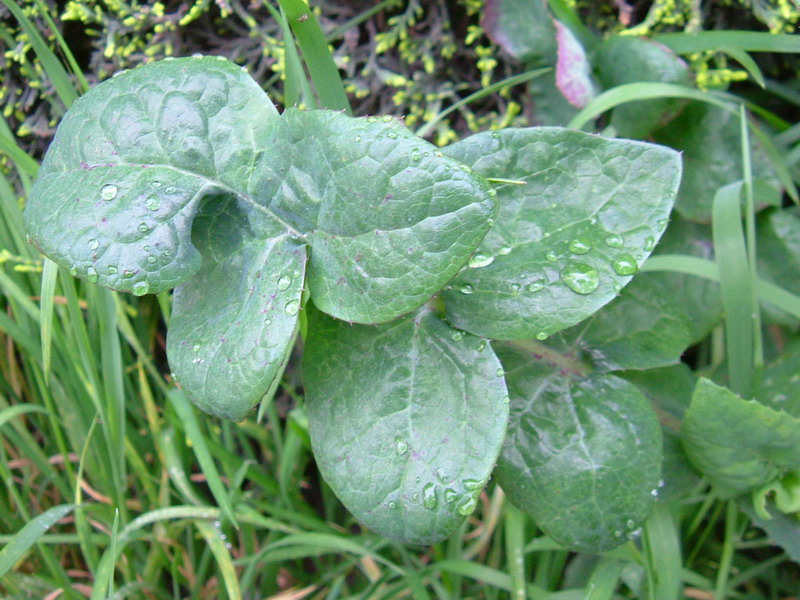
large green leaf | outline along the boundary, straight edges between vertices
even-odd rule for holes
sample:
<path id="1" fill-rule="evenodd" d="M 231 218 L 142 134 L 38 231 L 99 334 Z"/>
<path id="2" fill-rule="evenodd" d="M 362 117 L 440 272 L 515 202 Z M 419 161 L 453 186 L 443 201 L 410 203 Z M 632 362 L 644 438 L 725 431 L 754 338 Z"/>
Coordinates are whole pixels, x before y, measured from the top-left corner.
<path id="1" fill-rule="evenodd" d="M 648 256 L 664 230 L 680 178 L 680 156 L 671 149 L 639 142 L 607 139 L 585 133 L 555 128 L 532 128 L 477 134 L 447 148 L 446 152 L 487 177 L 525 181 L 525 185 L 505 184 L 496 189 L 500 209 L 495 223 L 466 268 L 458 275 L 445 295 L 448 319 L 455 325 L 476 334 L 497 339 L 543 338 L 583 320 L 614 298 Z"/>
<path id="2" fill-rule="evenodd" d="M 482 19 L 482 25 L 494 42 L 501 46 L 506 52 L 523 61 L 542 61 L 548 64 L 555 63 L 556 45 L 556 31 L 544 0 L 487 0 Z"/>
<path id="3" fill-rule="evenodd" d="M 800 419 L 800 341 L 795 337 L 786 347 L 781 354 L 764 369 L 761 384 L 758 389 L 757 398 L 764 404 L 776 410 L 785 412 Z"/>
<path id="4" fill-rule="evenodd" d="M 307 285 L 318 307 L 335 316 L 355 322 L 385 322 L 418 308 L 459 271 L 489 228 L 495 208 L 487 181 L 417 137 L 394 118 L 354 119 L 336 112 L 288 110 L 280 117 L 265 94 L 241 69 L 219 57 L 164 60 L 119 75 L 91 90 L 68 112 L 47 155 L 24 214 L 31 241 L 74 274 L 118 290 L 140 294 L 160 292 L 185 282 L 176 294 L 174 331 L 169 333 L 169 360 L 192 400 L 214 414 L 240 419 L 273 385 L 295 335 L 301 290 Z M 306 280 L 307 247 L 311 248 Z M 201 208 L 209 214 L 195 218 Z"/>
<path id="5" fill-rule="evenodd" d="M 777 480 L 787 471 L 800 471 L 800 419 L 753 401 L 744 400 L 729 390 L 702 378 L 697 384 L 682 426 L 682 439 L 688 455 L 696 467 L 714 484 L 721 495 L 731 497 L 763 486 Z"/>
<path id="6" fill-rule="evenodd" d="M 691 84 L 691 72 L 686 63 L 666 47 L 650 40 L 628 36 L 614 36 L 599 46 L 593 60 L 598 78 L 606 88 L 642 81 L 653 82 L 661 82 L 687 85 Z M 676 115 L 685 102 L 678 99 L 663 98 L 654 100 L 630 102 L 619 106 L 614 109 L 611 122 L 620 136 L 644 139 L 656 128 L 664 125 Z"/>
<path id="7" fill-rule="evenodd" d="M 309 333 L 303 359 L 309 427 L 314 452 L 322 474 L 348 509 L 361 521 L 382 535 L 413 543 L 426 544 L 445 539 L 476 506 L 477 496 L 492 472 L 506 429 L 508 410 L 506 388 L 500 363 L 486 341 L 452 328 L 425 308 L 415 314 L 379 327 L 349 325 L 314 310 L 309 310 Z"/>
<path id="8" fill-rule="evenodd" d="M 666 144 L 683 152 L 684 174 L 675 208 L 685 218 L 699 222 L 710 222 L 713 199 L 718 189 L 743 178 L 740 123 L 736 112 L 702 102 L 691 102 L 680 114 L 666 126 L 656 131 L 653 136 L 657 142 Z M 780 183 L 757 139 L 751 139 L 753 173 L 774 188 L 780 188 Z"/>
<path id="9" fill-rule="evenodd" d="M 498 481 L 512 502 L 529 513 L 543 530 L 556 541 L 570 549 L 593 552 L 606 551 L 624 542 L 642 523 L 650 510 L 660 479 L 662 457 L 660 428 L 656 417 L 646 398 L 630 383 L 612 375 L 593 374 L 583 378 L 576 378 L 527 351 L 499 344 L 495 347 L 503 363 L 511 401 L 511 412 L 508 432 L 496 471 Z"/>
<path id="10" fill-rule="evenodd" d="M 758 238 L 757 249 L 758 255 L 757 259 L 759 276 L 795 294 L 800 294 L 800 218 L 784 210 L 770 210 L 759 216 L 757 234 Z M 762 307 L 770 320 L 786 325 L 792 326 L 797 324 L 797 320 L 765 302 Z"/>

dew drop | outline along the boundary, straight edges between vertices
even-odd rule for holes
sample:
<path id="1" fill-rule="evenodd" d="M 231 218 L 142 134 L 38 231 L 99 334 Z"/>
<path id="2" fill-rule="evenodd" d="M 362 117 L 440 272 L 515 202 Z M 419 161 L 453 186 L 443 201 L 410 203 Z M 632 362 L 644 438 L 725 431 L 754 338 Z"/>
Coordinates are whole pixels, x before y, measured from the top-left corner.
<path id="1" fill-rule="evenodd" d="M 512 295 L 515 296 L 519 294 L 521 288 L 520 284 L 516 283 L 512 283 L 510 287 L 511 289 Z"/>
<path id="2" fill-rule="evenodd" d="M 157 258 L 155 256 L 151 255 L 147 257 L 147 262 L 150 264 L 154 264 L 157 262 Z"/>
<path id="3" fill-rule="evenodd" d="M 358 136 L 355 136 L 355 141 L 356 143 L 360 143 L 362 141 L 362 137 L 360 135 L 356 135 Z"/>
<path id="4" fill-rule="evenodd" d="M 657 221 L 656 226 L 657 224 L 658 229 L 662 230 L 666 228 L 668 223 L 667 219 L 661 219 Z"/>
<path id="5" fill-rule="evenodd" d="M 395 501 L 391 501 L 387 504 L 390 509 L 394 509 L 397 507 L 397 503 Z"/>
<path id="6" fill-rule="evenodd" d="M 499 367 L 496 371 L 495 373 L 497 377 L 503 377 L 505 373 L 504 374 L 504 369 L 501 367 Z"/>
<path id="7" fill-rule="evenodd" d="M 98 249 L 99 245 L 99 241 L 97 239 L 91 238 L 93 239 L 88 240 L 87 244 L 90 250 L 94 250 Z"/>
<path id="8" fill-rule="evenodd" d="M 644 242 L 643 249 L 644 251 L 649 252 L 653 250 L 655 246 L 655 240 L 652 236 L 648 236 L 645 240 Z"/>
<path id="9" fill-rule="evenodd" d="M 508 246 L 506 246 L 501 248 L 497 251 L 498 255 L 504 256 L 509 254 L 512 252 L 512 248 Z"/>
<path id="10" fill-rule="evenodd" d="M 548 334 L 545 332 L 538 332 L 535 337 L 536 337 L 537 340 L 542 341 L 546 340 L 548 338 Z"/>
<path id="11" fill-rule="evenodd" d="M 482 481 L 475 479 L 462 479 L 462 484 L 467 491 L 473 491 L 481 489 L 484 485 Z"/>
<path id="12" fill-rule="evenodd" d="M 157 188 L 161 187 L 161 182 L 157 180 L 153 180 L 151 183 L 151 186 L 155 188 Z"/>
<path id="13" fill-rule="evenodd" d="M 473 513 L 477 506 L 477 499 L 472 496 L 468 496 L 459 504 L 456 510 L 458 514 L 463 516 L 467 516 Z"/>
<path id="14" fill-rule="evenodd" d="M 176 193 L 177 191 L 177 190 L 174 186 L 170 186 L 165 189 L 165 191 L 166 193 L 171 195 Z"/>
<path id="15" fill-rule="evenodd" d="M 599 276 L 597 270 L 593 267 L 585 263 L 570 263 L 561 270 L 560 278 L 570 289 L 576 293 L 584 295 L 589 294 L 595 291 L 599 285 Z"/>
<path id="16" fill-rule="evenodd" d="M 287 315 L 292 316 L 297 315 L 299 311 L 300 307 L 300 301 L 296 300 L 291 300 L 284 305 L 284 310 Z"/>
<path id="17" fill-rule="evenodd" d="M 468 266 L 471 268 L 480 268 L 488 266 L 494 262 L 494 256 L 481 254 L 476 254 L 469 259 Z"/>
<path id="18" fill-rule="evenodd" d="M 443 158 L 444 156 L 443 152 L 439 151 L 435 151 L 433 155 L 437 158 Z"/>
<path id="19" fill-rule="evenodd" d="M 157 211 L 160 207 L 160 199 L 155 195 L 151 195 L 146 198 L 145 204 L 148 210 L 153 211 Z"/>
<path id="20" fill-rule="evenodd" d="M 77 276 L 77 268 L 74 266 L 70 266 L 68 271 L 71 276 Z"/>
<path id="21" fill-rule="evenodd" d="M 650 491 L 650 495 L 654 497 L 657 497 L 659 494 L 658 490 L 659 489 L 655 488 Z"/>
<path id="22" fill-rule="evenodd" d="M 87 278 L 90 283 L 96 283 L 98 280 L 98 274 L 94 267 L 90 266 L 87 269 Z"/>
<path id="23" fill-rule="evenodd" d="M 550 262 L 554 262 L 558 260 L 558 258 L 557 254 L 553 251 L 548 251 L 546 255 L 546 259 Z"/>
<path id="24" fill-rule="evenodd" d="M 629 519 L 626 521 L 626 525 L 627 529 L 632 530 L 635 528 L 635 524 L 634 520 L 630 519 Z"/>
<path id="25" fill-rule="evenodd" d="M 614 536 L 617 538 L 621 538 L 623 534 L 622 535 L 622 531 L 618 530 L 615 530 L 614 532 Z"/>
<path id="26" fill-rule="evenodd" d="M 282 291 L 287 290 L 291 283 L 291 279 L 287 276 L 282 276 L 278 279 L 277 283 L 277 288 Z"/>
<path id="27" fill-rule="evenodd" d="M 544 283 L 540 280 L 535 280 L 528 284 L 526 289 L 532 293 L 538 292 L 544 288 Z"/>
<path id="28" fill-rule="evenodd" d="M 193 365 L 194 364 L 201 364 L 203 361 L 204 360 L 198 357 L 197 357 L 192 360 Z"/>
<path id="29" fill-rule="evenodd" d="M 591 249 L 591 247 L 588 243 L 583 240 L 578 239 L 572 241 L 569 245 L 570 252 L 574 254 L 581 255 L 588 253 Z"/>
<path id="30" fill-rule="evenodd" d="M 638 271 L 638 267 L 635 258 L 628 254 L 621 255 L 613 261 L 612 266 L 614 270 L 618 275 L 625 276 L 629 276 L 634 274 Z"/>
<path id="31" fill-rule="evenodd" d="M 193 352 L 199 352 L 201 347 L 200 344 L 194 344 L 192 348 Z"/>
<path id="32" fill-rule="evenodd" d="M 613 248 L 621 248 L 624 243 L 623 237 L 617 234 L 613 234 L 608 236 L 605 240 L 606 245 Z"/>
<path id="33" fill-rule="evenodd" d="M 117 274 L 118 270 L 119 269 L 115 266 L 111 265 L 107 267 L 107 272 L 112 275 L 115 274 Z"/>
<path id="34" fill-rule="evenodd" d="M 469 284 L 464 284 L 460 289 L 459 291 L 463 294 L 468 295 L 473 294 L 474 290 L 473 286 Z"/>
<path id="35" fill-rule="evenodd" d="M 462 340 L 463 338 L 463 332 L 459 330 L 454 330 L 451 334 L 451 336 L 452 340 L 457 342 Z"/>
<path id="36" fill-rule="evenodd" d="M 444 493 L 444 498 L 447 504 L 450 504 L 455 501 L 458 497 L 458 493 L 451 488 L 447 488 Z"/>
<path id="37" fill-rule="evenodd" d="M 485 349 L 487 345 L 486 339 L 482 339 L 478 344 L 477 349 L 478 352 L 483 352 Z"/>
<path id="38" fill-rule="evenodd" d="M 384 123 L 390 123 L 393 121 L 393 117 L 389 115 L 385 115 L 382 119 Z"/>
<path id="39" fill-rule="evenodd" d="M 397 437 L 399 438 L 395 438 L 395 449 L 398 456 L 405 455 L 408 450 L 408 444 L 404 439 Z"/>
<path id="40" fill-rule="evenodd" d="M 137 230 L 141 233 L 146 233 L 150 230 L 147 224 L 143 222 L 142 222 L 138 225 Z"/>
<path id="41" fill-rule="evenodd" d="M 138 296 L 142 296 L 148 293 L 149 287 L 148 282 L 138 282 L 134 284 L 132 290 L 134 295 Z"/>
<path id="42" fill-rule="evenodd" d="M 106 184 L 101 187 L 100 194 L 102 199 L 106 201 L 110 201 L 116 198 L 118 191 L 117 185 L 111 184 Z"/>
<path id="43" fill-rule="evenodd" d="M 496 197 L 497 193 L 498 192 L 494 189 L 490 189 L 487 191 L 487 195 L 491 197 Z"/>
<path id="44" fill-rule="evenodd" d="M 389 131 L 387 134 L 387 137 L 391 139 L 397 139 L 398 135 L 397 132 L 393 131 Z"/>
<path id="45" fill-rule="evenodd" d="M 436 486 L 434 483 L 427 483 L 423 488 L 422 494 L 423 500 L 422 499 L 423 507 L 429 510 L 433 510 L 437 507 Z"/>
<path id="46" fill-rule="evenodd" d="M 412 161 L 417 162 L 421 160 L 421 155 L 419 150 L 414 148 L 411 152 L 410 157 Z"/>

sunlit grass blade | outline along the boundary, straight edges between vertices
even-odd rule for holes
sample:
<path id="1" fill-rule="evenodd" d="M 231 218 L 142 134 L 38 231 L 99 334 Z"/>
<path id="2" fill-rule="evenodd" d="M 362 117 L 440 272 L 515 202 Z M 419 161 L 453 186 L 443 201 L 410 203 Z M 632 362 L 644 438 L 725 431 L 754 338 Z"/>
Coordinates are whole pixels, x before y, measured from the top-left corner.
<path id="1" fill-rule="evenodd" d="M 766 83 L 762 72 L 757 64 L 747 52 L 739 48 L 722 48 L 721 50 L 733 58 L 742 65 L 753 79 L 761 88 L 766 88 Z"/>
<path id="2" fill-rule="evenodd" d="M 751 275 L 742 227 L 741 202 L 742 183 L 738 182 L 720 188 L 714 198 L 712 224 L 715 253 L 719 269 L 721 293 L 725 316 L 726 354 L 730 387 L 733 391 L 746 398 L 752 396 L 753 386 L 753 312 L 750 300 L 752 296 L 751 285 Z"/>
<path id="3" fill-rule="evenodd" d="M 625 566 L 624 562 L 608 557 L 603 557 L 594 569 L 588 583 L 585 587 L 586 595 L 584 596 L 585 600 L 611 600 L 618 585 L 622 571 Z"/>
<path id="4" fill-rule="evenodd" d="M 219 571 L 222 576 L 227 594 L 228 600 L 241 600 L 242 597 L 236 570 L 233 564 L 231 555 L 224 541 L 221 536 L 221 531 L 207 521 L 203 520 L 197 520 L 193 523 L 206 541 L 217 563 Z"/>
<path id="5" fill-rule="evenodd" d="M 526 596 L 525 584 L 526 580 L 525 574 L 524 547 L 525 517 L 524 513 L 512 505 L 507 503 L 505 507 L 505 523 L 504 532 L 507 564 L 512 586 L 511 595 L 511 600 L 525 600 Z"/>
<path id="6" fill-rule="evenodd" d="M 415 133 L 420 137 L 424 137 L 430 134 L 441 121 L 451 113 L 468 104 L 490 95 L 507 86 L 511 86 L 516 85 L 530 81 L 552 70 L 551 68 L 543 68 L 534 70 L 507 78 L 503 80 L 490 85 L 475 92 L 460 100 L 437 114 L 429 121 L 419 128 Z"/>
<path id="7" fill-rule="evenodd" d="M 691 54 L 711 50 L 722 50 L 726 48 L 733 48 L 749 52 L 800 53 L 800 39 L 796 35 L 784 34 L 774 34 L 765 32 L 728 30 L 730 31 L 714 30 L 716 31 L 701 31 L 689 33 L 667 33 L 654 36 L 654 40 L 668 47 L 678 54 Z"/>
<path id="8" fill-rule="evenodd" d="M 21 7 L 12 0 L 0 0 L 10 11 L 26 35 L 48 77 L 52 83 L 61 102 L 69 108 L 78 95 L 71 81 L 68 73 L 58 58 L 52 51 L 36 27 L 28 18 Z"/>
<path id="9" fill-rule="evenodd" d="M 59 520 L 63 518 L 73 511 L 75 506 L 70 504 L 53 507 L 29 521 L 0 551 L 0 577 L 6 574 L 40 538 L 43 534 Z"/>
<path id="10" fill-rule="evenodd" d="M 192 408 L 181 390 L 173 390 L 168 393 L 168 398 L 177 415 L 189 441 L 192 445 L 192 450 L 196 457 L 214 498 L 226 517 L 234 526 L 238 527 L 226 486 L 223 484 L 216 466 L 206 444 L 205 438 L 200 429 L 195 415 Z"/>
<path id="11" fill-rule="evenodd" d="M 36 176 L 39 166 L 38 162 L 33 159 L 23 150 L 19 147 L 15 140 L 4 133 L 0 131 L 0 152 L 5 153 L 15 164 L 17 169 L 25 173 L 32 178 Z"/>
<path id="12" fill-rule="evenodd" d="M 301 0 L 277 0 L 284 12 L 303 54 L 303 58 L 309 71 L 321 107 L 333 110 L 340 110 L 348 114 L 353 114 L 337 67 L 334 61 L 321 28 L 308 4 Z"/>
<path id="13" fill-rule="evenodd" d="M 20 415 L 31 413 L 48 413 L 47 409 L 41 406 L 32 404 L 16 404 L 8 407 L 1 411 L 0 412 L 0 428 L 9 421 Z"/>
<path id="14" fill-rule="evenodd" d="M 41 313 L 40 330 L 40 334 L 42 349 L 42 368 L 45 381 L 49 378 L 50 369 L 52 357 L 52 335 L 54 304 L 54 297 L 58 274 L 58 266 L 53 262 L 45 258 L 43 267 L 41 291 L 40 306 Z"/>

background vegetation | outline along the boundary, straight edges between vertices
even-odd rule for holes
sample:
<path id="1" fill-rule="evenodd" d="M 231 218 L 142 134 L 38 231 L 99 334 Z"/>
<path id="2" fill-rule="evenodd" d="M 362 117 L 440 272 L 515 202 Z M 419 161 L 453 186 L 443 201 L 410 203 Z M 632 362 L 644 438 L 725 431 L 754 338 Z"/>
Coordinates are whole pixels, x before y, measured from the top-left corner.
<path id="1" fill-rule="evenodd" d="M 117 71 L 166 56 L 221 54 L 245 66 L 278 104 L 316 105 L 322 98 L 309 87 L 280 5 L 232 0 L 149 3 L 89 0 L 60 3 L 3 0 L 0 6 L 0 106 L 0 447 L 0 593 L 9 598 L 318 598 L 535 598 L 548 599 L 655 598 L 656 579 L 673 583 L 674 598 L 795 598 L 800 582 L 797 524 L 790 516 L 767 534 L 732 503 L 719 500 L 705 481 L 693 478 L 690 494 L 658 503 L 643 535 L 605 556 L 568 553 L 540 534 L 529 519 L 505 501 L 501 488 L 489 485 L 479 508 L 449 541 L 426 548 L 407 547 L 376 536 L 354 522 L 317 474 L 310 452 L 299 372 L 290 364 L 278 394 L 265 402 L 261 416 L 237 424 L 205 418 L 174 393 L 164 354 L 164 330 L 170 314 L 170 295 L 138 298 L 113 293 L 73 279 L 40 256 L 26 241 L 20 211 L 40 160 L 62 115 L 78 94 Z M 355 114 L 394 114 L 440 146 L 476 131 L 534 124 L 565 124 L 578 113 L 557 92 L 551 74 L 532 81 L 531 69 L 547 65 L 544 57 L 524 57 L 490 29 L 484 17 L 494 2 L 478 0 L 312 2 Z M 725 89 L 748 101 L 783 158 L 771 168 L 789 190 L 800 179 L 798 47 L 788 40 L 780 51 L 747 54 L 734 38 L 726 51 L 699 50 L 684 53 L 692 74 L 690 84 L 702 93 Z M 782 41 L 796 28 L 800 13 L 792 0 L 579 2 L 551 1 L 556 16 L 602 36 L 710 30 L 771 32 Z M 724 353 L 720 310 L 706 318 L 709 332 L 684 355 L 686 365 L 710 375 L 719 370 Z M 777 280 L 800 275 L 795 229 L 789 229 L 764 264 Z M 796 336 L 797 321 L 777 314 L 766 321 L 763 353 L 768 363 Z M 677 249 L 689 241 L 698 254 L 709 257 L 709 226 L 685 221 L 664 244 Z M 686 138 L 663 130 L 655 138 L 678 146 Z M 716 308 L 720 301 L 711 287 L 700 300 Z M 787 358 L 786 379 L 794 377 L 794 359 Z M 775 383 L 775 394 L 795 393 Z"/>

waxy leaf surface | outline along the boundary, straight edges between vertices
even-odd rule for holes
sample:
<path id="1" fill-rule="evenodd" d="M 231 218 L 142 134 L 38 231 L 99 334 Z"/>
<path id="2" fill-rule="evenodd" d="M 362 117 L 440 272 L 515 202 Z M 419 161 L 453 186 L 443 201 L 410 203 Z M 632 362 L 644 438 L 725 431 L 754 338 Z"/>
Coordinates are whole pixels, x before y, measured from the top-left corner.
<path id="1" fill-rule="evenodd" d="M 164 60 L 120 74 L 90 91 L 67 113 L 48 153 L 24 213 L 31 241 L 53 260 L 91 282 L 139 295 L 160 292 L 186 282 L 175 294 L 175 330 L 169 334 L 169 362 L 193 401 L 213 414 L 239 419 L 273 386 L 295 336 L 302 289 L 307 286 L 320 309 L 352 322 L 385 322 L 418 308 L 459 271 L 487 231 L 496 208 L 486 181 L 411 133 L 393 118 L 354 119 L 335 112 L 288 110 L 280 117 L 268 98 L 245 71 L 220 57 Z"/>
<path id="2" fill-rule="evenodd" d="M 642 523 L 650 510 L 660 479 L 662 455 L 660 426 L 649 402 L 632 384 L 612 375 L 593 374 L 581 379 L 566 375 L 530 353 L 498 343 L 495 348 L 503 363 L 511 402 L 509 428 L 495 474 L 510 501 L 530 514 L 545 533 L 569 549 L 591 552 L 606 551 L 624 542 Z"/>
<path id="3" fill-rule="evenodd" d="M 315 310 L 309 310 L 309 331 L 303 361 L 309 429 L 314 452 L 323 476 L 349 510 L 368 527 L 385 536 L 413 543 L 428 544 L 445 539 L 476 506 L 478 495 L 491 474 L 505 433 L 508 414 L 507 393 L 500 363 L 486 341 L 454 329 L 424 308 L 415 314 L 382 326 L 353 326 L 331 318 Z"/>
<path id="4" fill-rule="evenodd" d="M 705 378 L 697 382 L 690 406 L 685 415 L 682 428 L 682 440 L 687 453 L 695 466 L 713 483 L 721 495 L 731 497 L 771 483 L 788 471 L 800 471 L 800 419 L 753 401 L 744 400 L 728 389 L 717 385 Z"/>
<path id="5" fill-rule="evenodd" d="M 546 4 L 545 0 L 487 0 L 483 14 L 482 25 L 492 40 L 514 57 L 524 61 L 552 63 L 555 59 L 556 49 L 556 32 Z"/>
<path id="6" fill-rule="evenodd" d="M 548 336 L 580 322 L 613 299 L 646 259 L 663 233 L 680 179 L 680 156 L 671 149 L 639 142 L 607 139 L 581 132 L 552 128 L 533 128 L 478 134 L 444 149 L 451 156 L 471 166 L 483 176 L 524 181 L 525 185 L 505 184 L 496 188 L 499 211 L 495 224 L 470 261 L 470 266 L 458 275 L 445 295 L 448 318 L 454 325 L 478 335 L 499 339 L 519 339 Z"/>

